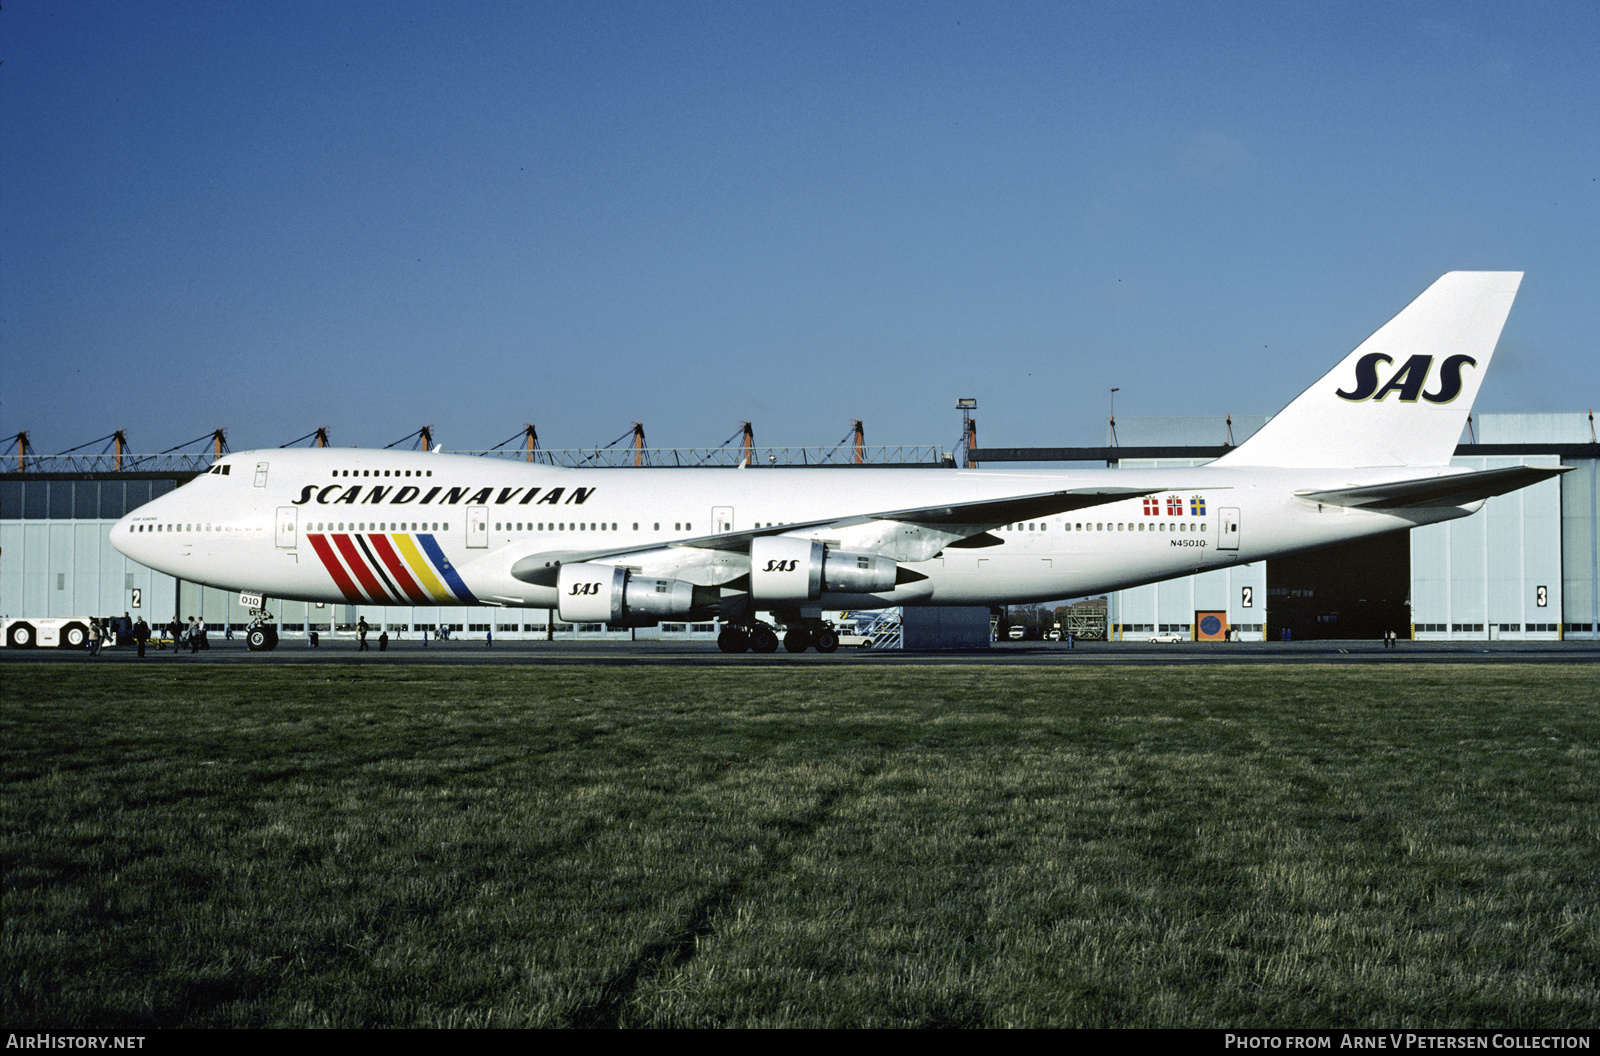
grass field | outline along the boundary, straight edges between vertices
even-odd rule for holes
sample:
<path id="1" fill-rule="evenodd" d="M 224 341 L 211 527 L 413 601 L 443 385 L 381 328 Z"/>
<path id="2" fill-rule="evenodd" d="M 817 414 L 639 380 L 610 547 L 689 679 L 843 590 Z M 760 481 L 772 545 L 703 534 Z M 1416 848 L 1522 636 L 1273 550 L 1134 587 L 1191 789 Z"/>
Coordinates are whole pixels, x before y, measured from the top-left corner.
<path id="1" fill-rule="evenodd" d="M 219 667 L 187 668 L 3 665 L 3 1021 L 9 1030 L 131 1030 L 185 1026 L 1594 1026 L 1600 1001 L 1600 671 L 1588 666 L 1263 667 L 1009 670 L 989 665 L 925 668 Z"/>

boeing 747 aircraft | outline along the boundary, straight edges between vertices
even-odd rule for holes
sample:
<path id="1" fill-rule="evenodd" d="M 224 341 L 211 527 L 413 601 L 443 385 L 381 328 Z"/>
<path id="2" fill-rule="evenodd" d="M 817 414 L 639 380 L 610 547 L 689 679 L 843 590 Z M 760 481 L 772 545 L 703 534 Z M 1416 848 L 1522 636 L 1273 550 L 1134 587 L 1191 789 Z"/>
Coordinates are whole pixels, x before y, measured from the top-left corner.
<path id="1" fill-rule="evenodd" d="M 720 616 L 723 650 L 772 652 L 782 630 L 787 648 L 832 651 L 839 641 L 820 611 L 916 605 L 994 605 L 1084 596 L 1470 515 L 1488 499 L 1561 473 L 1563 468 L 1516 467 L 1474 472 L 1448 465 L 1522 278 L 1518 272 L 1455 272 L 1446 274 L 1239 447 L 1201 467 L 1129 470 L 693 468 L 572 469 L 435 453 L 347 449 L 285 449 L 228 454 L 192 482 L 128 514 L 111 529 L 115 548 L 142 564 L 184 580 L 287 599 L 353 604 L 534 607 L 558 610 L 562 621 L 633 626 Z M 275 645 L 272 627 L 251 628 L 252 649 Z"/>

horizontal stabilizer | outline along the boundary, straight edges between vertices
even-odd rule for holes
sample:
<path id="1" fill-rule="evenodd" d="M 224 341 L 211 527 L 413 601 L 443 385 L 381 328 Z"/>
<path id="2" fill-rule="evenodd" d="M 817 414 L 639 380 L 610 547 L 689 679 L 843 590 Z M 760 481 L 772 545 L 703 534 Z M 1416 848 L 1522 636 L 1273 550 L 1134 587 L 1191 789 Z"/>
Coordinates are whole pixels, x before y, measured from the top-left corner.
<path id="1" fill-rule="evenodd" d="M 1447 507 L 1462 506 L 1525 487 L 1564 473 L 1576 467 L 1515 466 L 1506 468 L 1340 489 L 1295 491 L 1296 497 L 1323 504 L 1365 509 L 1388 508 Z"/>

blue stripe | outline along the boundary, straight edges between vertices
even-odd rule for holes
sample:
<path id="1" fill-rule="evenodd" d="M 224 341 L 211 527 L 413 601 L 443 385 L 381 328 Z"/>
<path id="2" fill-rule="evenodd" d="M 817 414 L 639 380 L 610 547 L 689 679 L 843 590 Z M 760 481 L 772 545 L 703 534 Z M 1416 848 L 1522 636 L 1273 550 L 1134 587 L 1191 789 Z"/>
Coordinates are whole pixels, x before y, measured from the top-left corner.
<path id="1" fill-rule="evenodd" d="M 442 551 L 433 534 L 420 534 L 415 537 L 421 544 L 424 551 L 433 563 L 435 569 L 441 576 L 461 603 L 476 603 L 477 599 L 466 586 Z"/>

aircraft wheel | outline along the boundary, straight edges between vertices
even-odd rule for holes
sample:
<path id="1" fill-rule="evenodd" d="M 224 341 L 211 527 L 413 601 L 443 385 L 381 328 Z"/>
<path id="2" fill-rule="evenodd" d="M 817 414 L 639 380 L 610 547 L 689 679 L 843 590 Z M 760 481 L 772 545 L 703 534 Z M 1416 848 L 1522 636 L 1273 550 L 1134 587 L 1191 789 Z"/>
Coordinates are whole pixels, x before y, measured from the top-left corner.
<path id="1" fill-rule="evenodd" d="M 824 628 L 816 633 L 814 643 L 818 653 L 833 653 L 839 648 L 839 636 L 833 630 Z"/>
<path id="2" fill-rule="evenodd" d="M 786 632 L 783 639 L 783 645 L 786 651 L 793 653 L 802 652 L 812 644 L 811 635 L 803 629 L 795 628 Z"/>
<path id="3" fill-rule="evenodd" d="M 275 649 L 279 643 L 278 633 L 274 627 L 266 627 L 264 630 L 266 638 L 266 642 L 265 649 L 270 651 Z"/>
<path id="4" fill-rule="evenodd" d="M 251 651 L 264 651 L 272 648 L 275 643 L 276 634 L 271 634 L 269 629 L 264 627 L 257 627 L 249 630 L 247 634 L 247 648 Z"/>
<path id="5" fill-rule="evenodd" d="M 747 650 L 750 644 L 748 636 L 741 629 L 734 627 L 725 627 L 718 635 L 718 646 L 724 653 L 741 653 Z"/>
<path id="6" fill-rule="evenodd" d="M 29 623 L 19 623 L 11 626 L 7 631 L 8 646 L 15 648 L 32 648 L 37 644 L 34 629 Z"/>
<path id="7" fill-rule="evenodd" d="M 88 630 L 82 624 L 74 623 L 66 626 L 60 637 L 60 646 L 64 648 L 77 649 L 83 647 L 88 639 Z"/>
<path id="8" fill-rule="evenodd" d="M 766 627 L 757 627 L 750 633 L 750 647 L 753 652 L 769 654 L 775 652 L 778 646 L 778 637 L 774 631 Z"/>

